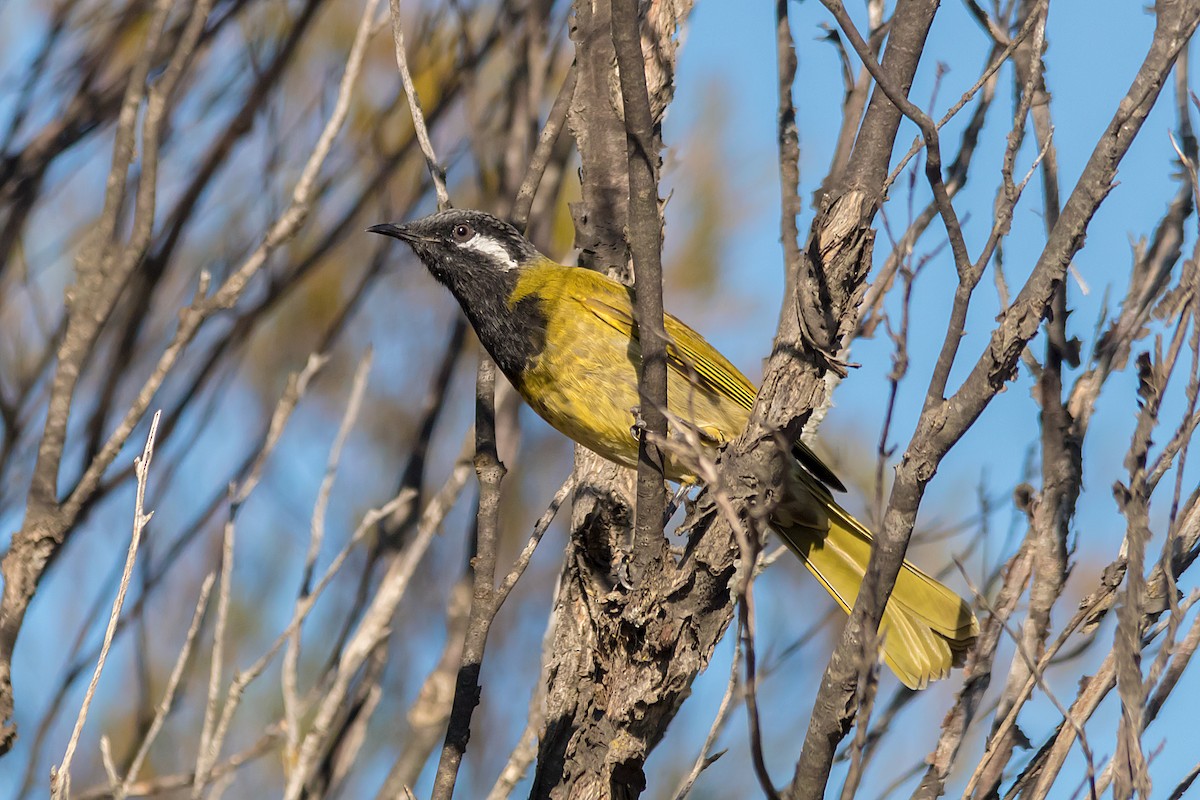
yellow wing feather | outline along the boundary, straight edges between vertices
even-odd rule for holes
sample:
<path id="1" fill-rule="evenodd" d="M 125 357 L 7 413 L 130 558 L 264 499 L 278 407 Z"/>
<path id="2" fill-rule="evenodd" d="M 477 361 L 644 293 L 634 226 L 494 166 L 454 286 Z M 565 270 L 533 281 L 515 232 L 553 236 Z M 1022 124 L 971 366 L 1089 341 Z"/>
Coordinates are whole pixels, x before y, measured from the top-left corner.
<path id="1" fill-rule="evenodd" d="M 669 313 L 664 313 L 664 325 L 668 338 L 667 346 L 668 366 L 680 375 L 696 381 L 720 395 L 733 401 L 747 411 L 752 407 L 756 392 L 754 385 L 698 333 Z M 582 305 L 606 323 L 632 339 L 640 340 L 631 311 L 628 296 L 624 307 L 615 306 L 610 302 L 594 298 L 581 298 Z"/>
<path id="2" fill-rule="evenodd" d="M 690 382 L 736 404 L 738 412 L 727 409 L 736 421 L 735 429 L 722 431 L 721 441 L 730 440 L 739 434 L 747 421 L 757 393 L 756 387 L 730 362 L 697 332 L 671 314 L 664 312 L 664 325 L 668 338 L 668 367 Z M 632 314 L 632 298 L 628 288 L 598 273 L 587 271 L 600 280 L 592 280 L 598 292 L 576 298 L 583 307 L 626 337 L 638 341 Z M 845 487 L 832 470 L 803 442 L 795 443 L 795 454 L 802 464 L 824 483 L 840 491 L 846 491 Z M 668 396 L 668 403 L 676 413 L 682 413 L 681 407 Z"/>

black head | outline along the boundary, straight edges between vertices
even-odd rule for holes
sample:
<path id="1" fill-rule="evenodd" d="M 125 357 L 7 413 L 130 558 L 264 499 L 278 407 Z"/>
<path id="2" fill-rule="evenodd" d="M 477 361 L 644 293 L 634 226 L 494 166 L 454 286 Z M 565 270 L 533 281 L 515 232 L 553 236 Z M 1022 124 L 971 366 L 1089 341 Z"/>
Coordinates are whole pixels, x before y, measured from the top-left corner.
<path id="1" fill-rule="evenodd" d="M 456 297 L 481 340 L 505 374 L 519 386 L 525 369 L 543 348 L 546 318 L 538 297 L 529 296 L 513 300 L 522 268 L 544 258 L 515 228 L 493 216 L 479 211 L 451 210 L 437 213 L 404 225 L 382 224 L 367 229 L 408 243 L 437 280 L 447 286 Z"/>
<path id="2" fill-rule="evenodd" d="M 540 256 L 534 246 L 511 225 L 489 214 L 480 211 L 455 209 L 436 213 L 403 225 L 383 224 L 372 226 L 368 231 L 393 237 L 407 243 L 436 278 L 454 288 L 455 280 L 477 276 L 482 272 L 511 273 Z"/>

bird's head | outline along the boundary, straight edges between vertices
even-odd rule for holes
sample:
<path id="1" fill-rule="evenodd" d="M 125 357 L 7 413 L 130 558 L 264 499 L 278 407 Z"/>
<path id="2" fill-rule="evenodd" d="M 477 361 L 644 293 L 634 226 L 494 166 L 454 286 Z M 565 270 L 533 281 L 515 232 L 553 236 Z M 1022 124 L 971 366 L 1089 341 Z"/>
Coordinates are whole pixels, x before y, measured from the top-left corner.
<path id="1" fill-rule="evenodd" d="M 380 224 L 367 229 L 406 242 L 438 281 L 450 289 L 498 366 L 514 381 L 519 381 L 524 369 L 543 350 L 546 319 L 537 296 L 516 297 L 518 283 L 529 267 L 550 262 L 512 226 L 493 216 L 479 211 L 449 209 L 406 224 Z"/>
<path id="2" fill-rule="evenodd" d="M 453 287 L 460 281 L 490 277 L 497 274 L 512 273 L 542 257 L 530 242 L 511 225 L 489 214 L 479 211 L 454 209 L 436 213 L 406 224 L 382 224 L 369 227 L 368 231 L 392 237 L 408 243 L 420 259 L 437 279 Z"/>

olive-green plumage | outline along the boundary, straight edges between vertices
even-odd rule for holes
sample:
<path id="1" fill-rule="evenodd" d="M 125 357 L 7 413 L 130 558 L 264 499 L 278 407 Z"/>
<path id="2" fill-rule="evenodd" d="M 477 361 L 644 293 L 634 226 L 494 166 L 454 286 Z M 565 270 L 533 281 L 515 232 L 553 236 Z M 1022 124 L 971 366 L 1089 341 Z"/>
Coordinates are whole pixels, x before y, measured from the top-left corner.
<path id="1" fill-rule="evenodd" d="M 627 466 L 636 466 L 638 446 L 633 432 L 638 401 L 637 370 L 641 358 L 629 288 L 597 272 L 557 264 L 542 255 L 510 225 L 479 211 L 446 211 L 403 226 L 379 225 L 370 229 L 408 242 L 437 279 L 452 290 L 491 356 L 530 406 L 556 429 L 604 457 Z M 835 502 L 828 488 L 844 489 L 834 475 L 808 448 L 798 444 L 797 461 L 782 504 L 774 511 L 772 526 L 846 612 L 853 606 L 869 558 L 872 534 Z M 977 637 L 979 627 L 969 606 L 958 595 L 906 561 L 882 619 L 885 661 L 907 687 L 920 688 L 948 674 Z M 745 427 L 757 391 L 753 384 L 696 332 L 669 314 L 664 317 L 668 343 L 668 412 L 700 435 L 702 443 L 713 448 L 736 437 Z M 695 480 L 685 458 L 668 454 L 668 477 L 674 480 Z"/>

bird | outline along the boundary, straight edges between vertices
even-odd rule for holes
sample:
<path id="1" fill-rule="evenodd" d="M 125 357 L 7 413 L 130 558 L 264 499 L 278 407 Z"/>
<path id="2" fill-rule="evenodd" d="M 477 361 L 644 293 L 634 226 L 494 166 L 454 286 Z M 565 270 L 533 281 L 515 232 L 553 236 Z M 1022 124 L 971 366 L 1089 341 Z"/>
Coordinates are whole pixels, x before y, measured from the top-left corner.
<path id="1" fill-rule="evenodd" d="M 407 243 L 431 274 L 454 295 L 487 352 L 528 405 L 551 426 L 579 444 L 620 465 L 637 467 L 638 377 L 642 353 L 633 314 L 633 289 L 595 270 L 560 264 L 544 255 L 509 223 L 482 211 L 450 209 L 403 224 L 383 223 L 366 229 Z M 785 498 L 774 511 L 769 524 L 846 613 L 852 610 L 871 553 L 872 533 L 835 501 L 831 490 L 846 491 L 834 473 L 804 443 L 797 443 Z M 880 623 L 884 661 L 904 685 L 916 690 L 949 675 L 951 667 L 962 665 L 980 630 L 971 606 L 955 592 L 905 560 Z M 753 383 L 697 332 L 670 314 L 663 314 L 667 343 L 667 416 L 696 435 L 691 439 L 714 454 L 747 426 L 757 390 Z M 696 482 L 694 462 L 667 449 L 665 471 L 669 481 Z"/>

